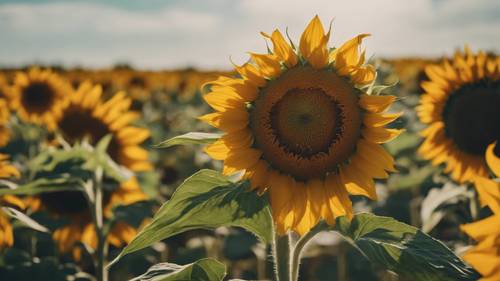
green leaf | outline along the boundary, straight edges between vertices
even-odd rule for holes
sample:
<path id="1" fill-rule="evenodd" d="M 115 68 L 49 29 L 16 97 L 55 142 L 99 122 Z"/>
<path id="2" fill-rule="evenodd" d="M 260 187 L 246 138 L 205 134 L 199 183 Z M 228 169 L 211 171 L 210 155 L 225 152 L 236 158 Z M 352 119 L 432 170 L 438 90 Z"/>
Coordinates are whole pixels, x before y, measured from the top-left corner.
<path id="1" fill-rule="evenodd" d="M 441 188 L 432 188 L 422 202 L 421 213 L 421 219 L 423 223 L 422 227 L 422 231 L 428 233 L 449 213 L 455 210 L 459 206 L 470 200 L 473 200 L 474 192 L 467 189 L 467 187 L 463 185 L 459 186 L 449 182 Z"/>
<path id="2" fill-rule="evenodd" d="M 350 223 L 345 217 L 338 218 L 335 229 L 339 232 L 368 258 L 371 262 L 379 264 L 390 270 L 415 281 L 452 281 L 475 280 L 480 276 L 441 242 L 431 237 L 414 227 L 410 226 L 388 217 L 382 217 L 366 213 L 356 214 Z"/>
<path id="3" fill-rule="evenodd" d="M 264 242 L 272 241 L 272 234 L 273 224 L 267 200 L 248 190 L 248 182 L 232 182 L 218 172 L 211 170 L 201 170 L 190 177 L 179 186 L 170 200 L 163 204 L 150 223 L 124 248 L 120 254 L 111 264 L 115 263 L 120 258 L 125 255 L 147 247 L 159 241 L 188 230 L 204 228 L 211 229 L 222 226 L 235 226 L 244 228 L 252 232 Z"/>
<path id="4" fill-rule="evenodd" d="M 226 274 L 225 265 L 213 259 L 208 258 L 206 259 L 202 259 L 190 264 L 182 266 L 180 265 L 169 263 L 162 263 L 154 265 L 144 274 L 131 280 L 132 281 L 185 281 L 189 280 L 204 281 L 222 281 Z"/>
<path id="5" fill-rule="evenodd" d="M 7 214 L 13 218 L 18 220 L 25 225 L 35 230 L 42 232 L 49 232 L 49 230 L 45 227 L 41 225 L 23 213 L 16 209 L 9 207 L 2 207 L 2 211 Z"/>
<path id="6" fill-rule="evenodd" d="M 153 146 L 153 147 L 158 148 L 166 148 L 171 147 L 176 145 L 191 144 L 209 144 L 213 143 L 222 136 L 222 134 L 216 133 L 191 132 L 186 134 L 185 134 L 171 138 Z"/>
<path id="7" fill-rule="evenodd" d="M 50 192 L 65 191 L 73 191 L 78 190 L 83 191 L 83 181 L 77 178 L 71 177 L 71 175 L 66 174 L 56 178 L 40 178 L 32 181 L 26 184 L 17 186 L 17 188 L 0 188 L 0 196 L 8 194 L 17 195 L 34 195 L 42 193 Z M 0 185 L 3 184 L 5 183 L 0 183 Z"/>
<path id="8" fill-rule="evenodd" d="M 123 181 L 129 178 L 131 174 L 128 170 L 120 166 L 112 160 L 106 152 L 106 148 L 111 138 L 107 136 L 97 143 L 95 148 L 87 143 L 76 144 L 72 147 L 61 149 L 55 149 L 51 148 L 42 152 L 28 163 L 29 170 L 37 178 L 49 178 L 58 177 L 62 174 L 69 174 L 76 178 L 87 179 L 93 177 L 94 172 L 101 167 L 105 176 L 119 182 Z"/>

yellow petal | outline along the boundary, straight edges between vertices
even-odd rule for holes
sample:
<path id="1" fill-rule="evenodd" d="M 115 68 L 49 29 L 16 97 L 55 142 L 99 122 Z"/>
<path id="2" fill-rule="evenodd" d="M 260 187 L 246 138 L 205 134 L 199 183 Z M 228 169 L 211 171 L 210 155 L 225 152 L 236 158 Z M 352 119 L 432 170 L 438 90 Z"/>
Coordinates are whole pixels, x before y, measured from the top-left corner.
<path id="1" fill-rule="evenodd" d="M 367 177 L 360 173 L 356 168 L 349 165 L 350 166 L 344 166 L 340 168 L 340 177 L 344 186 L 345 186 L 348 192 L 353 195 L 360 195 L 365 196 L 373 200 L 377 200 L 377 196 L 374 184 L 373 179 Z"/>
<path id="2" fill-rule="evenodd" d="M 383 126 L 392 122 L 398 118 L 403 114 L 403 112 L 399 112 L 399 113 L 390 114 L 372 113 L 368 113 L 364 115 L 364 117 L 363 122 L 365 126 L 372 127 L 379 127 Z"/>
<path id="3" fill-rule="evenodd" d="M 118 131 L 117 135 L 120 140 L 120 144 L 121 143 L 125 145 L 132 145 L 141 143 L 145 140 L 150 136 L 150 132 L 149 130 L 144 128 L 134 127 L 129 126 L 122 129 Z"/>
<path id="4" fill-rule="evenodd" d="M 364 138 L 372 142 L 379 143 L 385 143 L 391 141 L 403 132 L 404 132 L 404 129 L 389 129 L 382 127 L 374 127 L 370 128 L 363 128 L 362 130 L 362 134 Z"/>
<path id="5" fill-rule="evenodd" d="M 488 205 L 493 212 L 500 215 L 500 183 L 490 179 L 482 177 L 476 177 L 474 180 L 475 187 L 478 192 L 480 199 L 483 204 L 481 205 Z"/>
<path id="6" fill-rule="evenodd" d="M 230 175 L 241 170 L 248 168 L 256 164 L 262 154 L 263 153 L 259 150 L 251 148 L 244 149 L 240 149 L 233 152 L 228 155 L 224 162 L 224 168 L 223 173 L 226 175 Z"/>
<path id="7" fill-rule="evenodd" d="M 395 172 L 396 170 L 394 167 L 394 160 L 392 156 L 383 148 L 379 145 L 375 143 L 366 140 L 360 139 L 357 144 L 357 150 L 359 154 L 364 156 L 365 158 L 376 159 L 379 163 L 386 171 Z"/>
<path id="8" fill-rule="evenodd" d="M 329 38 L 330 31 L 328 34 L 325 34 L 322 24 L 318 16 L 315 16 L 304 31 L 301 37 L 300 42 L 300 50 L 301 54 L 314 68 L 319 69 L 325 67 L 328 63 L 328 52 L 327 45 Z"/>
<path id="9" fill-rule="evenodd" d="M 356 70 L 364 63 L 364 55 L 360 57 L 359 54 L 359 48 L 361 44 L 363 39 L 371 35 L 368 34 L 360 34 L 345 43 L 333 53 L 334 58 L 335 62 L 335 67 L 340 75 L 345 76 Z"/>
<path id="10" fill-rule="evenodd" d="M 383 112 L 396 100 L 396 96 L 386 95 L 370 95 L 362 94 L 360 97 L 359 104 L 361 107 L 367 111 L 374 113 L 378 113 Z"/>
<path id="11" fill-rule="evenodd" d="M 298 61 L 298 58 L 295 52 L 290 45 L 286 41 L 280 32 L 276 29 L 271 36 L 264 33 L 260 33 L 271 40 L 273 44 L 273 53 L 278 56 L 279 59 L 284 62 L 287 67 L 290 68 L 296 65 Z"/>
<path id="12" fill-rule="evenodd" d="M 232 109 L 244 109 L 245 105 L 244 101 L 240 100 L 238 95 L 236 93 L 232 92 L 235 95 L 232 95 L 226 91 L 226 93 L 220 92 L 211 92 L 203 96 L 203 99 L 213 108 L 218 111 L 223 112 Z"/>
<path id="13" fill-rule="evenodd" d="M 252 141 L 252 135 L 249 129 L 244 130 L 226 134 L 214 143 L 206 146 L 203 150 L 214 159 L 219 160 L 224 160 L 232 149 L 247 148 L 251 145 Z"/>
<path id="14" fill-rule="evenodd" d="M 325 185 L 326 195 L 328 198 L 328 202 L 334 218 L 345 215 L 350 219 L 353 217 L 352 203 L 350 199 L 347 191 L 341 180 L 340 175 L 331 173 L 326 179 Z M 327 221 L 329 224 L 333 225 L 333 222 L 331 223 Z"/>
<path id="15" fill-rule="evenodd" d="M 223 131 L 227 132 L 231 132 L 240 130 L 246 127 L 248 123 L 248 114 L 246 110 L 233 109 L 225 112 L 217 112 L 204 115 L 198 118 L 201 120 Z"/>
<path id="16" fill-rule="evenodd" d="M 241 66 L 235 66 L 237 72 L 246 79 L 253 84 L 258 87 L 263 87 L 266 83 L 266 81 L 262 75 L 262 73 L 254 66 L 248 63 L 245 64 Z"/>
<path id="17" fill-rule="evenodd" d="M 500 177 L 500 158 L 495 155 L 495 151 L 494 153 L 496 143 L 492 143 L 487 147 L 486 154 L 486 161 L 489 167 L 493 172 L 496 176 L 496 177 Z"/>
<path id="18" fill-rule="evenodd" d="M 270 79 L 277 77 L 281 72 L 281 67 L 279 61 L 278 61 L 276 56 L 271 54 L 260 54 L 250 53 L 252 59 L 259 67 L 261 73 L 266 77 Z"/>

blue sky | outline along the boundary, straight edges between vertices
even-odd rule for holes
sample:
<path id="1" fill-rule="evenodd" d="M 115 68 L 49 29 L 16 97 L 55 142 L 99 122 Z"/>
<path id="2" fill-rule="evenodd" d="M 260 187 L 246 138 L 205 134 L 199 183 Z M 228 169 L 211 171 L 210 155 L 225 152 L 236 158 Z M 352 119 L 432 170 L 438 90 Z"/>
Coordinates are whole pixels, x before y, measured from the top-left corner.
<path id="1" fill-rule="evenodd" d="M 264 52 L 266 48 L 265 40 L 259 35 L 260 31 L 271 32 L 275 27 L 284 31 L 288 26 L 290 36 L 297 42 L 303 29 L 314 15 L 318 14 L 325 24 L 333 19 L 331 44 L 337 45 L 359 33 L 371 33 L 365 44 L 369 55 L 383 57 L 451 55 L 455 49 L 467 43 L 474 49 L 483 49 L 500 52 L 500 1 L 496 0 L 362 0 L 349 1 L 341 0 L 309 0 L 305 1 L 283 0 L 176 0 L 169 1 L 151 0 L 110 0 L 106 1 L 90 0 L 57 1 L 41 0 L 0 0 L 0 65 L 11 66 L 29 63 L 56 63 L 70 66 L 105 67 L 120 62 L 126 62 L 143 69 L 181 68 L 191 66 L 206 69 L 227 69 L 231 67 L 230 58 L 237 63 L 242 63 L 248 58 L 246 51 Z"/>

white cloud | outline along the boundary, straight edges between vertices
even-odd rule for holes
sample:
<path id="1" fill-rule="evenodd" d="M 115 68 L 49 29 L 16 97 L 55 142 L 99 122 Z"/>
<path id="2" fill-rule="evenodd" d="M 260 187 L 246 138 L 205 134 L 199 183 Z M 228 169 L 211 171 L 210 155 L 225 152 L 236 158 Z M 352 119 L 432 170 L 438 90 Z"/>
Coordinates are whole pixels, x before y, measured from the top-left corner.
<path id="1" fill-rule="evenodd" d="M 365 41 L 369 55 L 386 56 L 420 55 L 433 56 L 452 53 L 455 48 L 467 43 L 472 47 L 497 50 L 500 45 L 500 2 L 493 0 L 470 1 L 464 0 L 432 0 L 414 1 L 392 0 L 366 0 L 362 1 L 320 0 L 299 1 L 295 0 L 219 0 L 215 2 L 197 2 L 190 6 L 188 2 L 182 0 L 154 10 L 129 10 L 101 4 L 81 2 L 34 4 L 0 4 L 0 32 L 3 46 L 0 50 L 0 63 L 7 64 L 27 63 L 33 61 L 75 63 L 93 66 L 106 66 L 119 61 L 128 61 L 140 67 L 149 68 L 196 66 L 206 68 L 230 68 L 229 55 L 237 62 L 243 62 L 247 57 L 246 51 L 265 51 L 265 44 L 258 31 L 271 31 L 277 27 L 284 31 L 287 26 L 290 34 L 297 42 L 308 21 L 317 13 L 326 25 L 333 18 L 332 44 L 337 45 L 359 33 L 371 33 L 372 37 Z"/>

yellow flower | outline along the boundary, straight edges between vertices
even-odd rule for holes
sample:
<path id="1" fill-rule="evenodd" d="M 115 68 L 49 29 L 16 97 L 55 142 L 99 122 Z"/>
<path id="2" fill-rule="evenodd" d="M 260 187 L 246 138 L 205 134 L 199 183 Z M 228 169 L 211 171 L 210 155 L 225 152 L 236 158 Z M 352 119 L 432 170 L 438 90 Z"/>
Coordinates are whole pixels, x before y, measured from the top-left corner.
<path id="1" fill-rule="evenodd" d="M 500 107 L 500 58 L 489 57 L 482 52 L 475 55 L 466 47 L 465 54 L 457 53 L 453 61 L 445 60 L 441 65 L 428 65 L 425 71 L 430 80 L 422 82 L 421 86 L 425 91 L 417 108 L 417 112 L 421 121 L 429 126 L 420 133 L 425 139 L 418 151 L 426 159 L 431 160 L 433 165 L 446 164 L 445 172 L 450 173 L 452 178 L 461 183 L 472 180 L 476 176 L 487 176 L 487 168 L 484 157 L 487 146 L 491 143 L 500 140 L 500 121 L 498 111 Z M 500 154 L 497 149 L 496 155 Z"/>
<path id="2" fill-rule="evenodd" d="M 85 81 L 71 97 L 69 105 L 65 108 L 56 123 L 57 129 L 66 141 L 73 143 L 80 140 L 87 139 L 94 145 L 104 136 L 111 134 L 112 139 L 108 148 L 108 153 L 117 163 L 126 167 L 133 171 L 145 171 L 151 169 L 151 165 L 148 161 L 148 152 L 139 145 L 150 136 L 149 130 L 130 125 L 140 116 L 137 112 L 128 111 L 132 101 L 122 92 L 118 93 L 104 103 L 101 99 L 102 90 L 100 86 L 95 86 Z M 33 210 L 46 209 L 55 216 L 70 218 L 71 223 L 56 230 L 53 235 L 54 239 L 58 241 L 59 249 L 63 252 L 69 251 L 76 241 L 81 241 L 94 248 L 97 242 L 94 226 L 91 223 L 91 219 L 86 200 L 80 191 L 64 191 L 43 194 L 29 201 Z M 145 195 L 141 190 L 136 178 L 132 178 L 113 190 L 104 192 L 104 216 L 109 219 L 112 215 L 112 207 L 119 204 L 126 205 L 146 199 Z M 128 234 L 136 230 L 131 226 L 123 223 L 114 224 L 108 237 L 108 241 L 118 247 L 124 242 L 129 242 L 134 235 L 126 235 L 122 233 L 126 228 Z"/>
<path id="3" fill-rule="evenodd" d="M 10 117 L 10 112 L 7 103 L 4 99 L 0 98 L 0 147 L 2 147 L 6 145 L 10 139 L 11 135 L 10 129 L 9 129 L 8 125 Z"/>
<path id="4" fill-rule="evenodd" d="M 12 226 L 8 217 L 0 208 L 0 249 L 12 246 L 14 239 L 13 235 Z M 17 177 L 21 176 L 16 167 L 12 166 L 7 160 L 8 156 L 4 154 L 0 154 L 0 178 Z M 15 207 L 20 209 L 24 209 L 24 203 L 18 198 L 14 196 L 10 195 L 5 195 L 0 198 L 0 207 L 7 206 Z"/>
<path id="5" fill-rule="evenodd" d="M 4 77 L 6 76 L 1 73 L 0 74 L 0 99 L 5 99 L 7 96 L 9 92 L 9 85 L 6 78 Z"/>
<path id="6" fill-rule="evenodd" d="M 483 277 L 481 281 L 497 280 L 500 275 L 500 183 L 494 180 L 483 177 L 475 177 L 474 182 L 480 196 L 480 199 L 483 205 L 487 205 L 492 210 L 493 215 L 485 219 L 472 223 L 461 226 L 462 230 L 479 243 L 464 254 L 464 259 L 472 265 Z M 486 160 L 488 165 L 496 177 L 500 177 L 500 158 L 496 156 L 493 152 L 495 144 L 488 145 L 486 156 Z"/>
<path id="7" fill-rule="evenodd" d="M 280 234 L 290 230 L 303 234 L 323 219 L 333 225 L 337 216 L 352 216 L 352 204 L 348 194 L 363 195 L 375 200 L 374 178 L 387 178 L 387 171 L 394 171 L 394 160 L 379 144 L 393 140 L 402 130 L 384 128 L 401 115 L 383 113 L 396 99 L 392 96 L 374 96 L 366 94 L 357 87 L 373 82 L 375 75 L 374 67 L 364 64 L 364 53 L 359 53 L 360 42 L 366 35 L 357 36 L 331 53 L 327 47 L 330 32 L 326 33 L 317 15 L 310 23 L 302 35 L 298 51 L 288 43 L 277 29 L 270 35 L 262 33 L 273 42 L 273 51 L 269 54 L 250 54 L 252 62 L 235 68 L 242 78 L 219 77 L 216 81 L 210 82 L 211 91 L 203 97 L 215 111 L 199 118 L 226 133 L 221 138 L 204 149 L 215 160 L 224 160 L 223 173 L 227 175 L 244 170 L 244 177 L 249 179 L 253 189 L 257 189 L 259 193 L 268 192 L 277 230 Z"/>
<path id="8" fill-rule="evenodd" d="M 41 70 L 37 68 L 31 68 L 27 73 L 21 72 L 17 73 L 12 90 L 8 95 L 9 102 L 11 107 L 19 116 L 24 121 L 44 125 L 50 130 L 56 129 L 56 121 L 61 115 L 63 110 L 68 103 L 68 99 L 71 95 L 73 90 L 69 83 L 58 75 L 49 70 Z"/>

